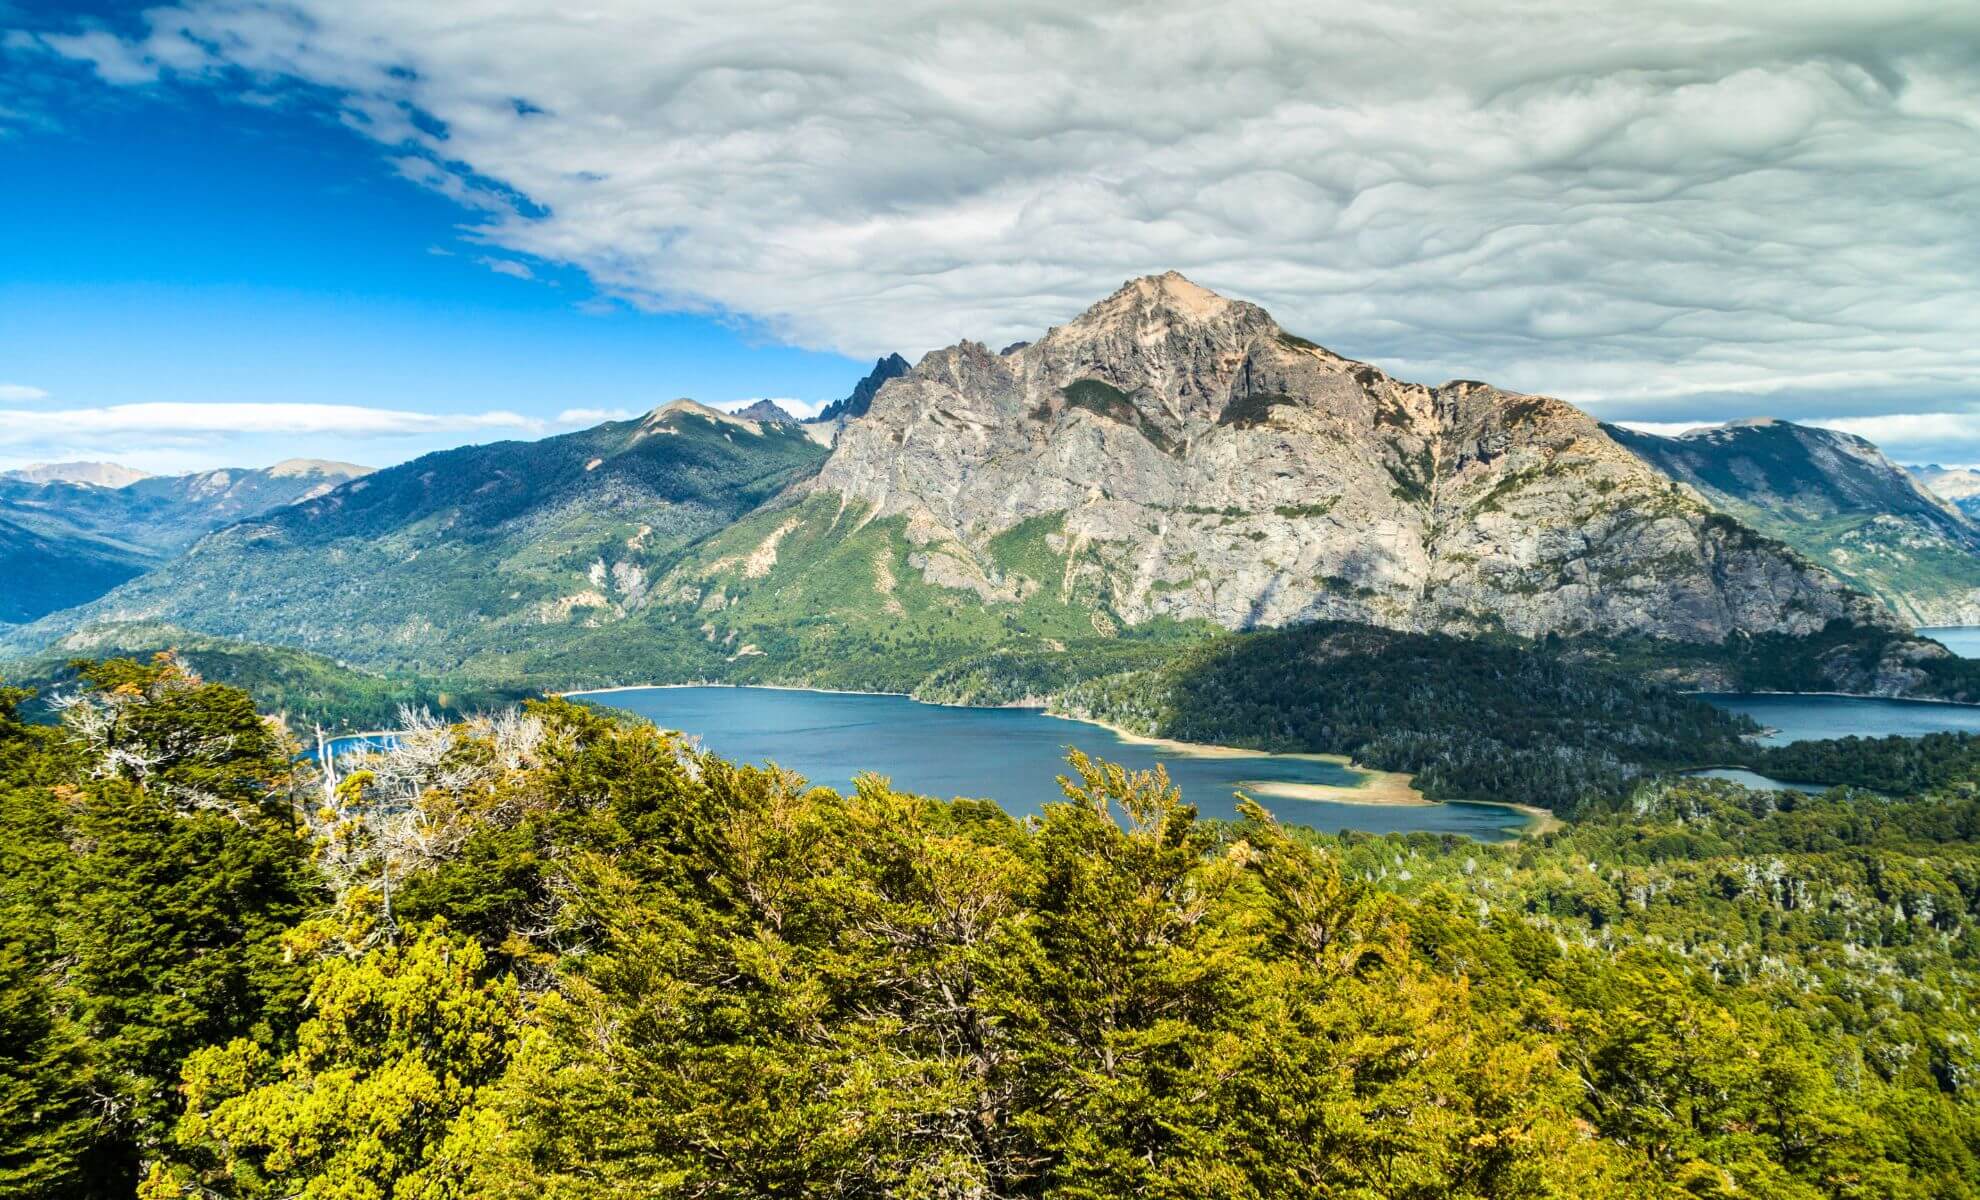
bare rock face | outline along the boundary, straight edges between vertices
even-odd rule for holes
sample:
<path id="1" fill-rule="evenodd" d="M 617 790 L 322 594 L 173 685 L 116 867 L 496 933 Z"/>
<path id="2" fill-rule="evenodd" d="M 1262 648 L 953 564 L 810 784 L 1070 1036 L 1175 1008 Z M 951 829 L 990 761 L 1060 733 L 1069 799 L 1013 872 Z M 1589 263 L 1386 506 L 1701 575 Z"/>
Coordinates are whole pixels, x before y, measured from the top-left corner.
<path id="1" fill-rule="evenodd" d="M 930 583 L 975 587 L 986 602 L 1024 590 L 995 558 L 991 540 L 1032 518 L 1062 516 L 1052 547 L 1066 571 L 1062 586 L 1076 578 L 1121 621 L 1204 618 L 1233 629 L 1322 618 L 1458 633 L 1632 633 L 1711 642 L 1737 631 L 1811 633 L 1833 618 L 1890 624 L 1886 611 L 1790 550 L 1710 508 L 1617 443 L 1595 420 L 1565 403 L 1460 380 L 1434 388 L 1399 381 L 1284 332 L 1261 307 L 1221 297 L 1174 273 L 1134 280 L 1075 320 L 999 355 L 971 341 L 933 353 L 876 393 L 867 417 L 847 425 L 809 490 L 839 498 L 838 511 L 904 518 L 911 541 L 940 551 L 916 556 Z"/>

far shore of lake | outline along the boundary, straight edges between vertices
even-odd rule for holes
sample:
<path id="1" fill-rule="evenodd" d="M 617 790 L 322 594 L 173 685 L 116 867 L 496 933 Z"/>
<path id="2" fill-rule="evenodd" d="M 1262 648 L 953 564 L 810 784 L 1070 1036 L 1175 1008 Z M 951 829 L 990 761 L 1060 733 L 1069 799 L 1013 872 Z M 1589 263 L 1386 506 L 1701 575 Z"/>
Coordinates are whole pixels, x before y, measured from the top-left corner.
<path id="1" fill-rule="evenodd" d="M 1182 741 L 1137 733 L 1101 720 L 1054 711 L 1043 705 L 971 705 L 918 699 L 909 693 L 732 682 L 681 683 L 624 685 L 551 693 L 560 698 L 579 698 L 637 691 L 712 687 L 741 688 L 838 695 L 897 697 L 942 707 L 1015 708 L 1034 710 L 1047 716 L 1103 729 L 1127 743 L 1148 746 L 1176 755 L 1212 759 L 1268 758 L 1298 760 L 1339 766 L 1362 776 L 1357 784 L 1341 785 L 1285 781 L 1246 781 L 1243 790 L 1260 798 L 1373 806 L 1430 806 L 1443 803 L 1423 796 L 1408 773 L 1375 770 L 1355 765 L 1347 755 L 1310 752 L 1280 752 Z M 1566 828 L 1565 822 L 1550 811 L 1536 806 L 1502 801 L 1466 801 L 1519 813 L 1526 820 L 1520 831 L 1523 836 L 1534 837 Z"/>

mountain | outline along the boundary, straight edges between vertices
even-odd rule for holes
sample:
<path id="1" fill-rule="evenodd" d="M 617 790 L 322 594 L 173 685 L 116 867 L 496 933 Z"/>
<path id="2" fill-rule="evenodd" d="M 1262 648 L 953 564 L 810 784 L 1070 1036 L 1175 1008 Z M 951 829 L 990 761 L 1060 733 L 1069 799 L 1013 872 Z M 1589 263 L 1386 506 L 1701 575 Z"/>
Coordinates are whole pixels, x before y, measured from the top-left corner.
<path id="1" fill-rule="evenodd" d="M 622 620 L 647 604 L 649 580 L 686 544 L 728 524 L 815 467 L 826 451 L 795 425 L 751 421 L 681 399 L 644 416 L 536 442 L 504 442 L 437 453 L 354 480 L 330 492 L 233 524 L 201 540 L 185 554 L 89 605 L 11 633 L 5 645 L 16 655 L 101 623 L 157 623 L 311 651 L 369 667 L 415 674 L 465 673 L 484 680 L 513 680 L 576 631 Z"/>
<path id="2" fill-rule="evenodd" d="M 315 496 L 369 472 L 370 468 L 311 460 L 292 460 L 264 469 L 225 469 L 180 476 L 142 477 L 118 487 L 66 478 L 41 480 L 16 473 L 0 477 L 0 573 L 19 582 L 0 603 L 0 622 L 21 622 L 88 601 L 184 549 L 206 533 L 234 521 Z M 94 473 L 109 480 L 123 467 Z M 107 464 L 65 464 L 69 467 L 103 467 Z"/>
<path id="3" fill-rule="evenodd" d="M 743 408 L 734 411 L 732 415 L 747 420 L 776 423 L 796 424 L 797 420 L 773 401 L 768 399 L 761 399 Z"/>
<path id="4" fill-rule="evenodd" d="M 44 482 L 0 476 L 0 513 L 24 519 L 30 514 L 99 536 L 122 540 L 160 554 L 174 554 L 213 529 L 279 507 L 323 495 L 339 485 L 370 473 L 372 468 L 317 460 L 292 459 L 264 469 L 222 469 L 177 476 L 151 476 L 114 488 L 63 480 Z"/>
<path id="5" fill-rule="evenodd" d="M 64 463 L 36 463 L 24 468 L 0 472 L 0 479 L 16 479 L 31 483 L 73 483 L 116 489 L 150 477 L 146 473 L 114 463 L 88 462 L 68 462 Z"/>
<path id="6" fill-rule="evenodd" d="M 814 419 L 818 424 L 849 420 L 863 416 L 868 412 L 873 399 L 884 384 L 909 372 L 910 364 L 897 352 L 876 361 L 874 368 L 858 383 L 847 397 L 827 404 Z"/>
<path id="7" fill-rule="evenodd" d="M 1924 660 L 1947 652 L 1912 638 L 1886 607 L 1655 469 L 1590 417 L 1562 402 L 1461 380 L 1434 388 L 1403 382 L 1284 331 L 1258 306 L 1222 298 L 1174 274 L 1135 280 L 1076 319 L 1001 354 L 964 341 L 875 386 L 866 415 L 843 422 L 829 451 L 816 425 L 758 421 L 681 400 L 640 418 L 533 443 L 511 442 L 434 454 L 211 534 L 176 561 L 82 608 L 9 633 L 0 648 L 21 655 L 98 622 L 155 622 L 302 649 L 368 668 L 493 688 L 712 679 L 938 692 L 952 698 L 1036 699 L 1098 667 L 1143 669 L 1184 647 L 1236 631 L 1328 620 L 1409 632 L 1561 640 L 1567 652 L 1655 666 L 1684 645 L 1682 678 L 1732 680 L 1749 669 L 1730 646 L 1819 647 L 1832 686 L 1895 693 L 1940 687 Z M 996 662 L 957 677 L 956 664 L 986 654 Z"/>
<path id="8" fill-rule="evenodd" d="M 61 522 L 38 519 L 31 514 L 12 514 L 0 505 L 0 577 L 7 581 L 0 589 L 0 624 L 24 622 L 88 601 L 149 569 L 155 560 L 145 549 L 94 535 Z"/>
<path id="9" fill-rule="evenodd" d="M 1606 432 L 1662 473 L 1693 488 L 1712 505 L 1790 546 L 1881 600 L 1908 622 L 1932 625 L 1980 623 L 1980 527 L 1861 437 L 1769 419 L 1756 419 L 1664 437 L 1608 426 Z"/>
<path id="10" fill-rule="evenodd" d="M 1967 468 L 1948 468 L 1933 464 L 1907 468 L 1914 479 L 1937 496 L 1951 503 L 1971 518 L 1980 518 L 1980 472 Z"/>
<path id="11" fill-rule="evenodd" d="M 308 459 L 289 459 L 264 469 L 222 469 L 179 476 L 146 478 L 123 489 L 136 498 L 161 501 L 187 513 L 182 529 L 199 528 L 194 538 L 213 528 L 276 508 L 322 496 L 343 483 L 372 473 L 373 468 L 346 463 Z"/>
<path id="12" fill-rule="evenodd" d="M 800 622 L 816 644 L 834 624 L 856 643 L 981 629 L 985 637 L 1034 643 L 1177 625 L 1238 629 L 1323 619 L 1454 634 L 1631 635 L 1710 643 L 1734 634 L 1816 632 L 1833 620 L 1894 628 L 1890 614 L 1786 546 L 1721 513 L 1647 465 L 1590 417 L 1560 401 L 1459 380 L 1434 388 L 1399 381 L 1282 330 L 1262 308 L 1219 296 L 1175 274 L 1134 280 L 1078 318 L 1002 355 L 970 341 L 934 353 L 878 391 L 866 416 L 845 426 L 817 477 L 693 551 L 659 585 L 662 603 L 686 608 L 720 638 L 764 647 Z"/>

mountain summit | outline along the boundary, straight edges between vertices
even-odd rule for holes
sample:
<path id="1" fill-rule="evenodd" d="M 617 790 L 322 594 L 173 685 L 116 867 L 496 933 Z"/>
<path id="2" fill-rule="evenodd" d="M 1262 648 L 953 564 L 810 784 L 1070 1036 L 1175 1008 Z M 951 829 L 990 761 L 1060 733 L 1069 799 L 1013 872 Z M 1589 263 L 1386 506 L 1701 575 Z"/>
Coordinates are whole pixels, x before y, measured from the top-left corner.
<path id="1" fill-rule="evenodd" d="M 1222 296 L 1173 273 L 1133 280 L 1071 321 L 999 353 L 971 340 L 928 354 L 901 375 L 879 363 L 863 416 L 800 425 L 676 401 L 639 418 L 536 442 L 463 448 L 358 478 L 324 495 L 218 530 L 181 557 L 85 606 L 18 629 L 5 640 L 35 650 L 89 622 L 157 622 L 313 650 L 369 666 L 496 682 L 724 678 L 910 687 L 937 670 L 969 674 L 971 655 L 1123 649 L 1179 636 L 1323 620 L 1437 633 L 1644 637 L 1714 645 L 1742 635 L 1813 635 L 1839 621 L 1865 634 L 1868 658 L 1829 686 L 1899 693 L 1922 684 L 1916 659 L 1945 651 L 1905 639 L 1891 610 L 1634 452 L 1566 402 L 1459 380 L 1432 387 L 1401 381 L 1282 329 L 1261 306 Z"/>
<path id="2" fill-rule="evenodd" d="M 1242 628 L 1323 618 L 1454 633 L 1631 633 L 1710 642 L 1736 632 L 1813 632 L 1833 618 L 1889 623 L 1889 614 L 1785 546 L 1718 512 L 1641 461 L 1585 414 L 1563 402 L 1461 380 L 1433 388 L 1397 380 L 1283 330 L 1262 307 L 1219 295 L 1173 272 L 1132 280 L 1073 320 L 1001 355 L 968 341 L 934 352 L 877 391 L 866 416 L 847 425 L 820 471 L 778 512 L 724 534 L 708 561 L 747 552 L 741 541 L 777 530 L 790 545 L 829 526 L 834 537 L 885 521 L 903 566 L 843 604 L 880 606 L 902 571 L 936 587 L 967 590 L 992 609 L 1044 593 L 1089 611 L 1099 630 L 1164 618 Z M 775 572 L 720 587 L 729 620 L 747 617 L 747 592 L 779 586 Z M 707 591 L 691 563 L 682 582 Z"/>

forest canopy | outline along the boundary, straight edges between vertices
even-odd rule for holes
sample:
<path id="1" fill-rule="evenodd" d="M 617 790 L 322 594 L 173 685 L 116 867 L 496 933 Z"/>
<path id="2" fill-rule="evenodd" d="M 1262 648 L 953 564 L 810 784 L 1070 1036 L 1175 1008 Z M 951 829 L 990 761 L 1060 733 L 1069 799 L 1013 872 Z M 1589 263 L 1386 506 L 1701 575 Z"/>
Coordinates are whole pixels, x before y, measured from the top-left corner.
<path id="1" fill-rule="evenodd" d="M 704 753 L 677 736 L 555 700 L 451 724 L 413 714 L 396 746 L 319 768 L 239 692 L 164 658 L 90 665 L 52 727 L 23 722 L 19 688 L 0 701 L 0 1195 L 45 1197 L 960 1196 L 1564 1196 L 1971 1197 L 1980 1194 L 1980 1063 L 1974 1026 L 1980 792 L 1962 764 L 1917 795 L 1775 795 L 1707 781 L 1644 780 L 1620 804 L 1540 839 L 1493 847 L 1455 838 L 1312 835 L 1247 804 L 1238 823 L 1205 823 L 1165 778 L 1072 757 L 1061 803 L 1022 823 L 984 802 L 906 796 L 867 776 L 848 795 Z"/>

